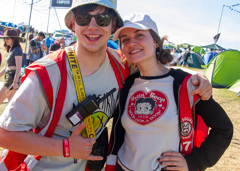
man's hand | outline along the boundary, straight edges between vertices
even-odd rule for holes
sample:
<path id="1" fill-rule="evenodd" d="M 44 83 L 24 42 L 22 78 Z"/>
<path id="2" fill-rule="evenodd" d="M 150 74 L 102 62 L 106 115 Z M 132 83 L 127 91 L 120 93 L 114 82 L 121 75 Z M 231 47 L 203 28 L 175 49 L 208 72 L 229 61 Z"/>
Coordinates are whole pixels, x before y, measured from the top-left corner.
<path id="1" fill-rule="evenodd" d="M 212 94 L 212 87 L 210 83 L 206 77 L 202 74 L 200 73 L 198 73 L 194 75 L 191 78 L 192 84 L 196 86 L 197 86 L 196 89 L 191 92 L 192 95 L 197 94 L 201 97 L 202 100 L 209 100 Z"/>
<path id="2" fill-rule="evenodd" d="M 85 123 L 83 122 L 73 131 L 69 139 L 70 153 L 70 157 L 78 159 L 93 160 L 103 160 L 103 157 L 99 156 L 95 156 L 91 155 L 93 144 L 97 141 L 93 138 L 83 138 L 81 135 L 82 130 L 85 128 Z"/>

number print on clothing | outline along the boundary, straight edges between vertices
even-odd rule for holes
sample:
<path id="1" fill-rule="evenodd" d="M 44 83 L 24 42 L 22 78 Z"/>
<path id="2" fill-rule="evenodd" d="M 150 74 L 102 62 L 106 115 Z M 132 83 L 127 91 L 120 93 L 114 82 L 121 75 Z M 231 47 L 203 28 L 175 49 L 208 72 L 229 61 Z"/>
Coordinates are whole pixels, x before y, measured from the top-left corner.
<path id="1" fill-rule="evenodd" d="M 147 92 L 141 91 L 136 91 L 130 98 L 128 106 L 128 111 L 127 113 L 130 118 L 135 122 L 142 125 L 145 125 L 153 122 L 162 116 L 166 111 L 168 107 L 169 103 L 169 101 L 167 97 L 163 92 L 159 91 L 152 91 L 145 93 Z"/>

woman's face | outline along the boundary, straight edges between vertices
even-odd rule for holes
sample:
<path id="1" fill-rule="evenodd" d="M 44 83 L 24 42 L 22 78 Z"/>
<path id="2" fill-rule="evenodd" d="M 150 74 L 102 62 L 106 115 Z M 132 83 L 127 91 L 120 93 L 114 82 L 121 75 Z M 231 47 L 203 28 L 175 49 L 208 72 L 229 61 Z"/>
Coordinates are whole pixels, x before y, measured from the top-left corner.
<path id="1" fill-rule="evenodd" d="M 155 56 L 156 49 L 155 42 L 152 37 L 149 31 L 150 30 L 140 30 L 133 28 L 127 28 L 122 30 L 119 37 L 121 44 L 121 49 L 123 53 L 129 62 L 135 64 L 140 64 L 143 62 L 145 62 L 151 60 L 156 60 L 156 54 Z"/>
<path id="2" fill-rule="evenodd" d="M 11 46 L 13 43 L 13 39 L 9 38 L 11 37 L 7 37 L 5 38 L 4 39 L 4 40 L 8 46 Z"/>

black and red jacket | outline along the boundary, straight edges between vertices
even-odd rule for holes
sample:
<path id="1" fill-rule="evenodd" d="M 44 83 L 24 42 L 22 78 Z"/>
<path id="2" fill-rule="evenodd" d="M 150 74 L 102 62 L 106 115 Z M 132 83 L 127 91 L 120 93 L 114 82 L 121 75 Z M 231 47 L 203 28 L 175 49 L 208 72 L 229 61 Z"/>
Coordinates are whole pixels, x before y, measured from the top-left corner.
<path id="1" fill-rule="evenodd" d="M 201 100 L 197 103 L 195 107 L 195 111 L 202 117 L 204 122 L 210 129 L 209 133 L 205 140 L 200 147 L 194 147 L 190 155 L 184 155 L 187 162 L 189 171 L 200 170 L 204 170 L 208 167 L 213 166 L 218 161 L 225 151 L 229 145 L 231 141 L 233 134 L 233 126 L 230 120 L 225 112 L 220 105 L 211 98 L 206 101 Z M 114 114 L 114 116 L 110 141 L 109 156 L 113 155 L 117 156 L 118 151 L 123 144 L 124 140 L 125 131 L 121 124 L 121 117 L 123 113 L 128 93 L 133 84 L 135 79 L 140 77 L 140 73 L 138 72 L 129 76 L 125 82 L 124 86 L 120 92 L 119 101 L 119 105 Z M 178 69 L 176 70 L 172 69 L 168 74 L 174 77 L 173 88 L 176 104 L 179 111 L 179 102 L 178 104 L 180 86 L 185 77 L 190 74 Z M 112 161 L 108 162 L 107 158 L 107 164 L 106 169 L 107 171 L 112 170 L 112 168 L 116 167 L 112 165 Z"/>

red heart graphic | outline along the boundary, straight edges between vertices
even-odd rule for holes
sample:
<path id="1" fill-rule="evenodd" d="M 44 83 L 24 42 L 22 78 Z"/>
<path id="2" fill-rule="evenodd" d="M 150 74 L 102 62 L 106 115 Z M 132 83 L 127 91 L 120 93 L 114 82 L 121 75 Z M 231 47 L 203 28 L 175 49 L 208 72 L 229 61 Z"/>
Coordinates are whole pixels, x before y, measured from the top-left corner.
<path id="1" fill-rule="evenodd" d="M 166 94 L 160 91 L 153 90 L 148 92 L 140 91 L 135 92 L 130 98 L 128 106 L 128 116 L 135 122 L 142 125 L 145 125 L 153 122 L 159 118 L 165 113 L 169 103 Z"/>

